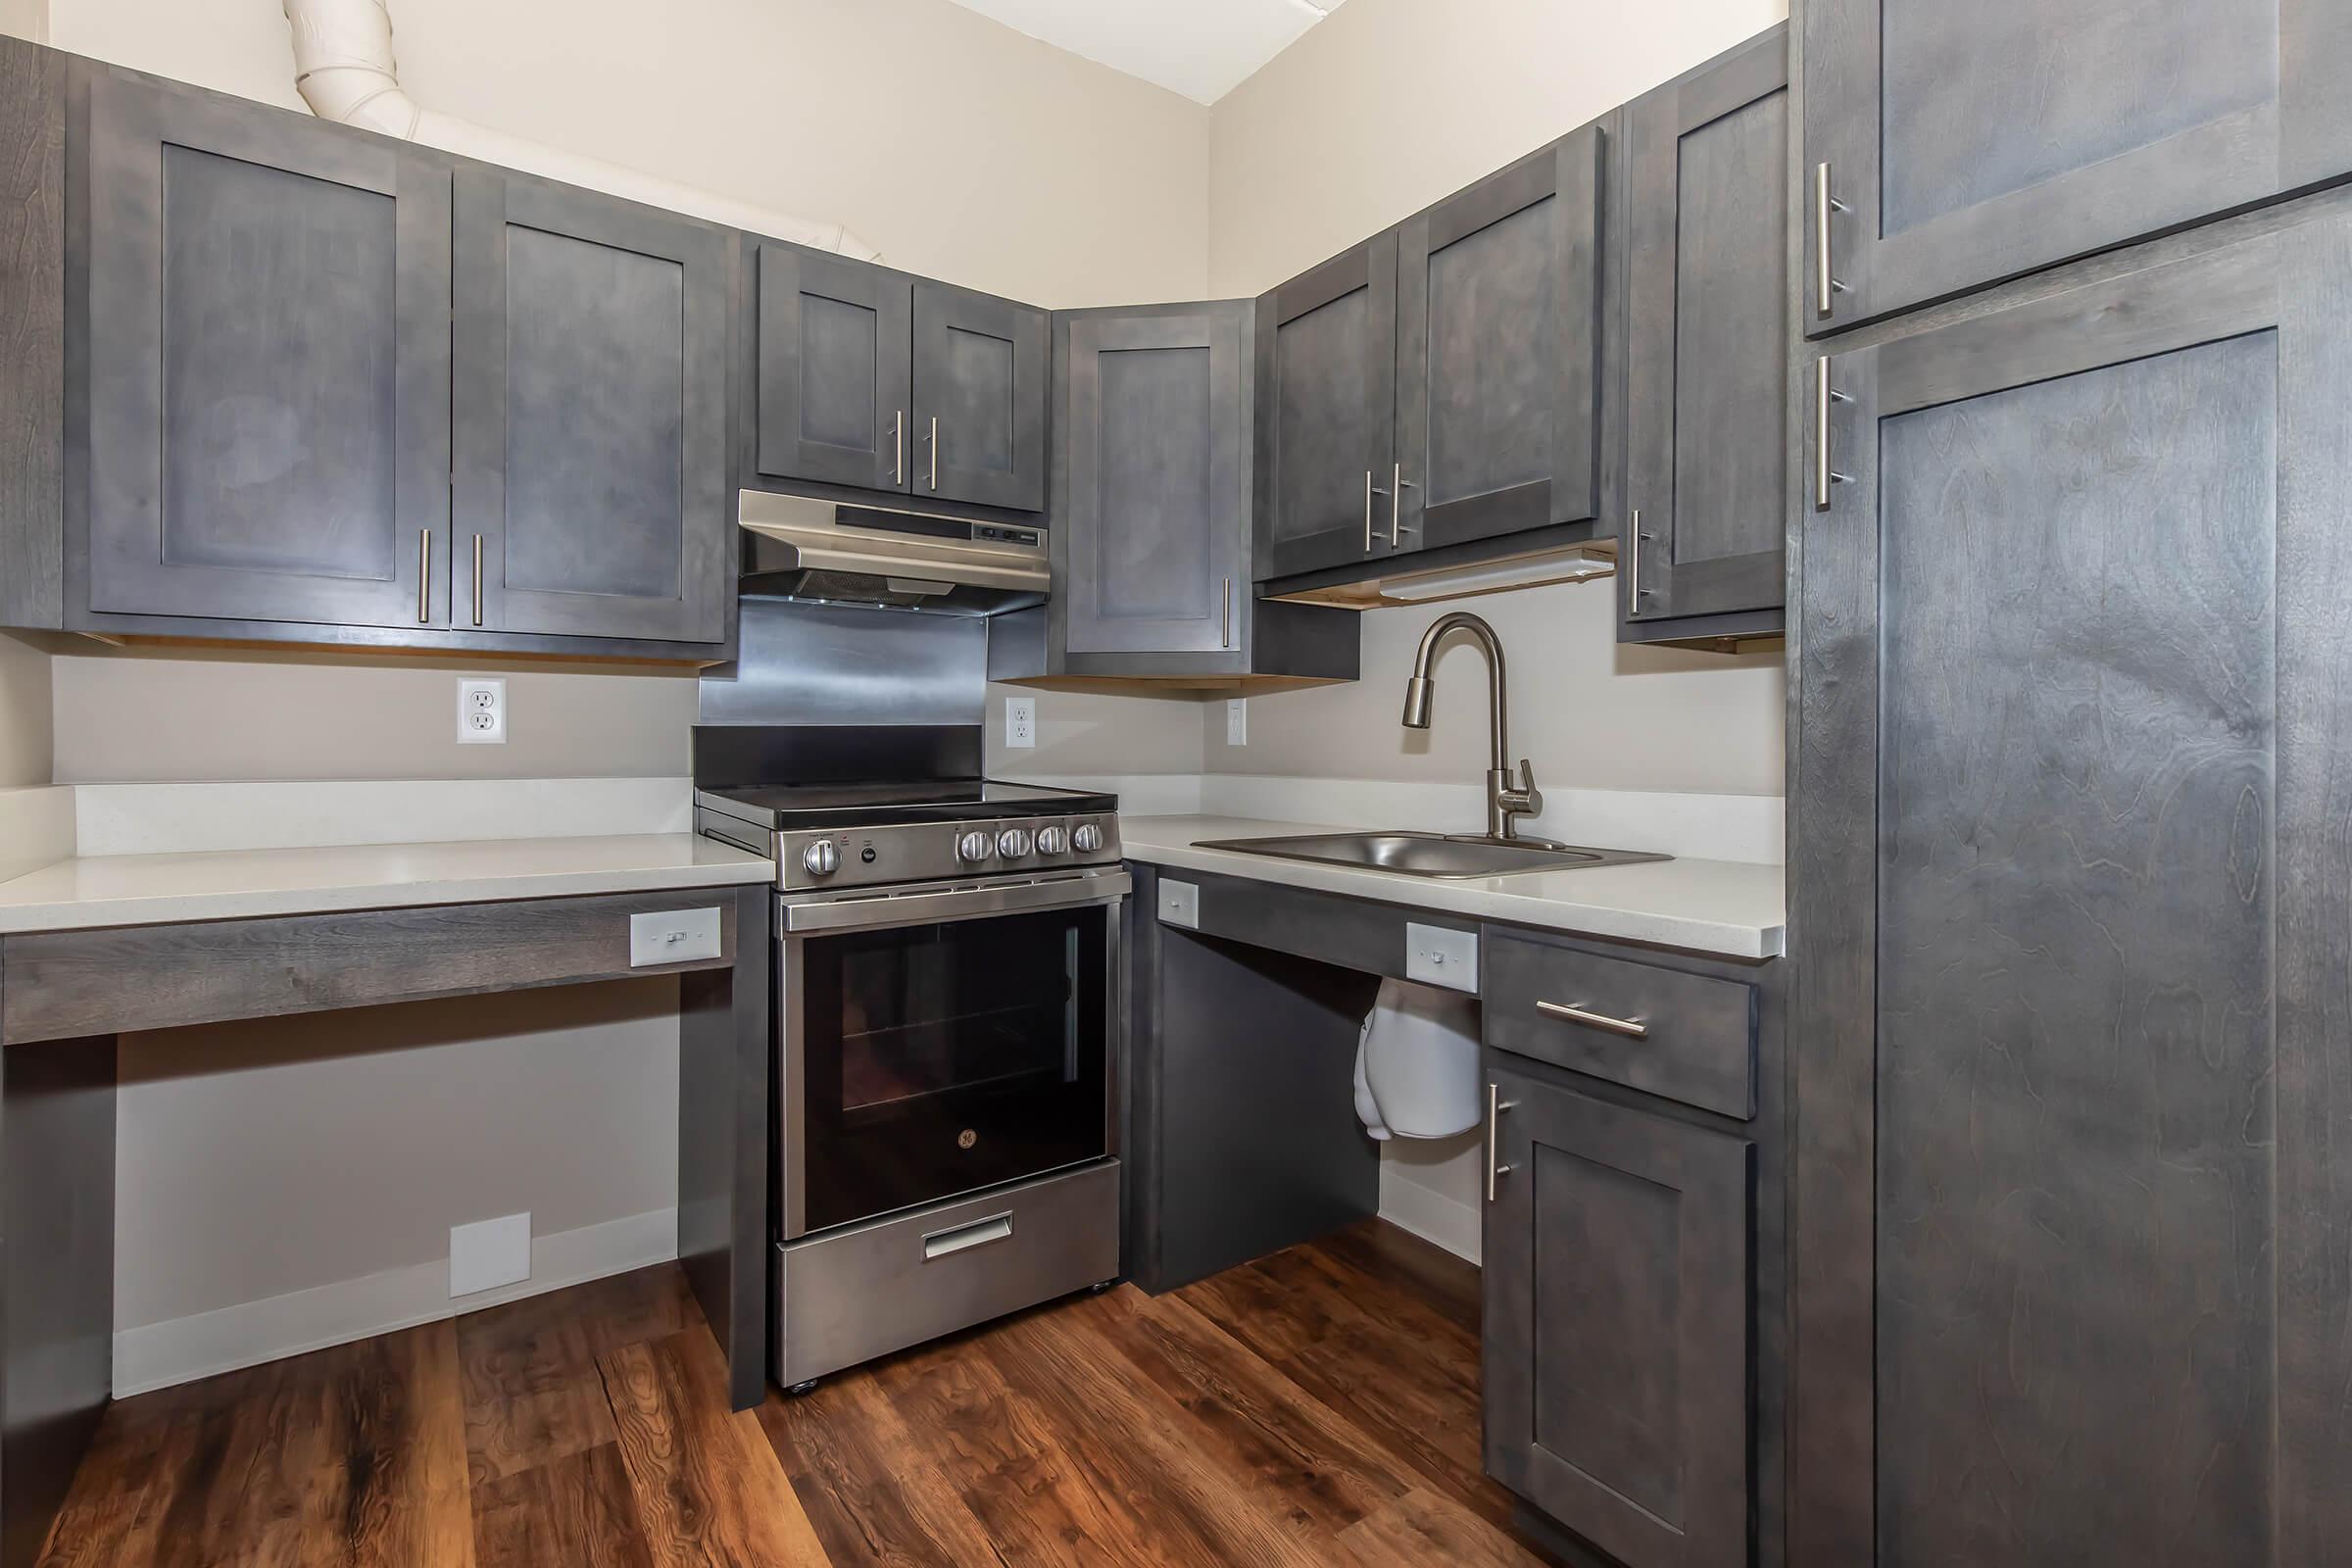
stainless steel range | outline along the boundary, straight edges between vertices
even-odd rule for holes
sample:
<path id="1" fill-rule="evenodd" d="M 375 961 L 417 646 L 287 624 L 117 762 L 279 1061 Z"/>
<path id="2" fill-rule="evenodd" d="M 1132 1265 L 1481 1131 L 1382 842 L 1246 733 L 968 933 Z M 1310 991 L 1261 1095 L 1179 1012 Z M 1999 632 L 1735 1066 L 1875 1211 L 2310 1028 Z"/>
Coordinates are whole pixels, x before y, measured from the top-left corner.
<path id="1" fill-rule="evenodd" d="M 699 727 L 694 738 L 698 831 L 774 857 L 778 863 L 773 1375 L 787 1387 L 1117 1275 L 1120 1210 L 1113 1075 L 1122 1025 L 1118 912 L 1130 881 L 1120 864 L 1114 797 L 983 779 L 977 726 Z"/>

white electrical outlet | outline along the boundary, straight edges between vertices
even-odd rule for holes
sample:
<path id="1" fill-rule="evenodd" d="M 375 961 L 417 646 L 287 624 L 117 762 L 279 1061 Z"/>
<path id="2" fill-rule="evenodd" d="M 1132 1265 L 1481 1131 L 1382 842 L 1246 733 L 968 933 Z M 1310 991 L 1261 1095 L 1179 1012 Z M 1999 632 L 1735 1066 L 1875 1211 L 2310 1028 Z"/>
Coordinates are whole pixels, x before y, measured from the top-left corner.
<path id="1" fill-rule="evenodd" d="M 506 681 L 502 678 L 461 678 L 458 684 L 458 739 L 461 744 L 504 744 L 507 740 Z"/>
<path id="2" fill-rule="evenodd" d="M 531 1217 L 528 1211 L 450 1228 L 450 1296 L 454 1298 L 530 1279 Z"/>
<path id="3" fill-rule="evenodd" d="M 1475 994 L 1479 988 L 1478 933 L 1409 921 L 1405 927 L 1407 948 L 1405 979 Z"/>
<path id="4" fill-rule="evenodd" d="M 1226 728 L 1226 745 L 1233 747 L 1241 747 L 1247 745 L 1247 700 L 1238 698 L 1227 700 L 1225 707 Z"/>
<path id="5" fill-rule="evenodd" d="M 1036 721 L 1035 701 L 1034 697 L 1009 697 L 1005 700 L 1004 718 L 1004 745 L 1008 748 L 1033 748 L 1036 743 Z"/>

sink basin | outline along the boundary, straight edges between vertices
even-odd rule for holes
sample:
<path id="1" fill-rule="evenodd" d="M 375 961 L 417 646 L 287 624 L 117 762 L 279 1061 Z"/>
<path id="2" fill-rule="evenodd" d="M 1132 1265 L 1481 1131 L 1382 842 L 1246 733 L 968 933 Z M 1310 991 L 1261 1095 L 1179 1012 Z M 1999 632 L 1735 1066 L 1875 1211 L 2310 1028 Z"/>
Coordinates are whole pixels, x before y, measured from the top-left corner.
<path id="1" fill-rule="evenodd" d="M 1200 841 L 1194 846 L 1440 879 L 1466 879 L 1665 860 L 1672 858 L 1652 853 L 1569 847 L 1555 849 L 1412 831 L 1382 831 Z"/>

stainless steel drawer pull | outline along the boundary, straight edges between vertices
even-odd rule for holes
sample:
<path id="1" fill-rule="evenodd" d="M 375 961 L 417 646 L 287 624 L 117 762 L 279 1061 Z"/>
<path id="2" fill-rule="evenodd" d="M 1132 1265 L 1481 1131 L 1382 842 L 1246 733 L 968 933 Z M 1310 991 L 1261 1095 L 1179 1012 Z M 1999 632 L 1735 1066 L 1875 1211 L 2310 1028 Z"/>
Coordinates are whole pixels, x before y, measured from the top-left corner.
<path id="1" fill-rule="evenodd" d="M 921 1238 L 926 1262 L 989 1244 L 1009 1239 L 1013 1233 L 1013 1216 L 1011 1210 L 961 1226 L 925 1234 Z"/>
<path id="2" fill-rule="evenodd" d="M 429 580 L 431 557 L 431 533 L 429 529 L 420 529 L 419 540 L 419 559 L 416 619 L 420 624 L 428 622 L 430 617 L 430 587 Z"/>
<path id="3" fill-rule="evenodd" d="M 1374 529 L 1372 512 L 1373 488 L 1373 473 L 1368 467 L 1364 476 L 1363 525 L 1364 531 L 1364 550 L 1368 555 L 1374 548 Z"/>
<path id="4" fill-rule="evenodd" d="M 1497 1178 L 1512 1171 L 1512 1166 L 1499 1160 L 1499 1114 L 1516 1107 L 1517 1102 L 1499 1100 L 1499 1085 L 1491 1081 L 1488 1086 L 1489 1096 L 1486 1199 L 1491 1203 L 1497 1200 Z"/>
<path id="5" fill-rule="evenodd" d="M 906 415 L 902 409 L 894 413 L 892 433 L 894 454 L 891 482 L 894 487 L 905 484 L 905 436 Z"/>
<path id="6" fill-rule="evenodd" d="M 483 572 L 484 535 L 477 533 L 472 536 L 472 622 L 477 627 L 484 625 Z"/>
<path id="7" fill-rule="evenodd" d="M 1400 546 L 1403 529 L 1401 522 L 1401 505 L 1402 491 L 1407 488 L 1415 487 L 1415 482 L 1403 479 L 1400 463 L 1394 466 L 1391 495 L 1392 503 L 1392 523 L 1389 543 L 1393 548 Z"/>
<path id="8" fill-rule="evenodd" d="M 1566 1004 L 1539 999 L 1535 1004 L 1539 1011 L 1629 1038 L 1642 1039 L 1648 1035 L 1645 1020 L 1636 1018 L 1622 1018 L 1595 1011 L 1579 1004 Z"/>
<path id="9" fill-rule="evenodd" d="M 1831 361 L 1828 356 L 1817 358 L 1815 385 L 1815 441 L 1814 509 L 1819 512 L 1830 511 L 1833 485 L 1848 481 L 1849 476 L 1835 469 L 1832 464 L 1831 415 L 1834 405 L 1851 402 L 1850 396 L 1833 387 Z"/>
<path id="10" fill-rule="evenodd" d="M 1232 578 L 1228 576 L 1223 579 L 1221 621 L 1221 647 L 1228 649 L 1233 648 L 1232 621 Z"/>
<path id="11" fill-rule="evenodd" d="M 1831 214 L 1851 212 L 1847 205 L 1835 199 L 1832 194 L 1830 162 L 1824 161 L 1817 165 L 1815 174 L 1816 309 L 1818 317 L 1826 318 L 1833 315 L 1836 293 L 1845 292 L 1845 285 L 1835 277 L 1832 267 Z"/>
<path id="12" fill-rule="evenodd" d="M 928 486 L 931 491 L 936 492 L 939 487 L 939 420 L 935 415 L 930 421 L 930 442 Z"/>

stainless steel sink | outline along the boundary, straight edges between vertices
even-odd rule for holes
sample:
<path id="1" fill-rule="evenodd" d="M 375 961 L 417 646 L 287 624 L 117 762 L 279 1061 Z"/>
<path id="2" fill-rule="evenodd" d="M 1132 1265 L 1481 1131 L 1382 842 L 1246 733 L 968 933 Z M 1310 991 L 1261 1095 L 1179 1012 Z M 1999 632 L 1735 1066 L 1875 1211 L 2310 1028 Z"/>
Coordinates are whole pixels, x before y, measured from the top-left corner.
<path id="1" fill-rule="evenodd" d="M 1463 880 L 1532 872 L 1585 868 L 1665 860 L 1672 857 L 1649 853 L 1571 847 L 1552 848 L 1412 831 L 1386 831 L 1251 838 L 1198 842 L 1194 847 L 1239 852 L 1288 859 L 1334 864 L 1438 879 Z"/>

